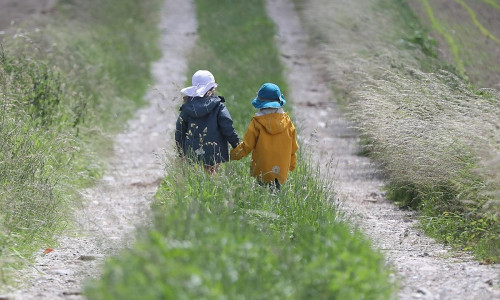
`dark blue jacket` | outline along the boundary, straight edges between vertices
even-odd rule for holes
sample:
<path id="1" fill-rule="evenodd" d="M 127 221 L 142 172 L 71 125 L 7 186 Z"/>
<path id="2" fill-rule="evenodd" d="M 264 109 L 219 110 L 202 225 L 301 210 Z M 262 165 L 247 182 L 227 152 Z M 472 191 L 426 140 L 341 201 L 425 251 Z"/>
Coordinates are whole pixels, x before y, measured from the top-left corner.
<path id="1" fill-rule="evenodd" d="M 180 108 L 180 114 L 176 124 L 175 141 L 180 154 L 196 160 L 206 165 L 214 165 L 218 163 L 229 161 L 229 155 L 228 142 L 235 148 L 239 143 L 239 138 L 233 126 L 233 122 L 228 110 L 219 97 L 215 96 L 205 97 L 195 97 L 183 104 Z"/>

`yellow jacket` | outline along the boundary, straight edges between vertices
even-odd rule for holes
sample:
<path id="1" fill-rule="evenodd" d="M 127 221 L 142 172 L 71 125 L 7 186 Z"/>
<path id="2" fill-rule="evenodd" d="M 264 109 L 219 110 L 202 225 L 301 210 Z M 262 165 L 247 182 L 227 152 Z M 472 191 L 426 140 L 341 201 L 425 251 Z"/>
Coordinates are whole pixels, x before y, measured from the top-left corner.
<path id="1" fill-rule="evenodd" d="M 271 182 L 276 179 L 283 184 L 287 179 L 289 171 L 293 171 L 296 167 L 297 161 L 296 153 L 299 148 L 296 139 L 296 133 L 295 128 L 289 116 L 281 110 L 281 112 L 265 114 L 261 114 L 257 113 L 252 119 L 245 134 L 243 142 L 231 151 L 230 156 L 232 160 L 238 160 L 244 157 L 253 151 L 251 163 L 251 175 L 265 183 Z"/>

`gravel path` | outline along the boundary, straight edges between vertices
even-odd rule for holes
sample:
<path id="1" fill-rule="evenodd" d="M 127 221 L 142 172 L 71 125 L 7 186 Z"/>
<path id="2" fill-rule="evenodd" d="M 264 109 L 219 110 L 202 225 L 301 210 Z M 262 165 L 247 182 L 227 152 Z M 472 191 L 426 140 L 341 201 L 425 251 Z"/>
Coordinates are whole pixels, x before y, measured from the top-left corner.
<path id="1" fill-rule="evenodd" d="M 116 137 L 115 154 L 109 164 L 108 171 L 96 186 L 83 192 L 85 201 L 75 211 L 76 229 L 59 239 L 60 245 L 51 252 L 45 255 L 39 254 L 33 266 L 23 275 L 24 289 L 14 292 L 4 297 L 8 299 L 82 299 L 82 289 L 85 279 L 99 276 L 102 262 L 106 256 L 115 254 L 124 247 L 131 245 L 136 226 L 147 225 L 150 202 L 164 173 L 164 163 L 162 159 L 166 149 L 173 149 L 171 143 L 176 117 L 175 103 L 179 103 L 178 99 L 171 99 L 170 95 L 178 95 L 179 86 L 186 81 L 185 73 L 187 69 L 185 55 L 194 43 L 196 35 L 196 18 L 185 18 L 186 14 L 194 16 L 194 8 L 191 1 L 177 0 L 166 0 L 163 14 L 161 46 L 164 56 L 152 67 L 156 82 L 146 96 L 149 105 L 137 112 L 133 120 L 129 122 L 126 131 Z"/>
<path id="2" fill-rule="evenodd" d="M 385 198 L 382 189 L 384 182 L 378 170 L 368 158 L 357 155 L 359 137 L 353 126 L 342 115 L 326 83 L 321 78 L 315 64 L 313 50 L 308 48 L 308 38 L 290 0 L 267 0 L 268 14 L 278 26 L 277 42 L 282 54 L 282 60 L 287 70 L 287 75 L 290 91 L 285 91 L 294 104 L 302 139 L 312 150 L 315 158 L 320 166 L 331 166 L 330 171 L 323 167 L 323 172 L 333 173 L 336 190 L 350 219 L 372 240 L 375 248 L 380 249 L 387 259 L 387 263 L 394 269 L 394 276 L 400 283 L 401 289 L 398 295 L 398 299 L 500 299 L 499 277 L 500 266 L 481 265 L 466 253 L 456 252 L 426 236 L 419 230 L 415 228 L 417 221 L 414 213 L 401 210 Z"/>

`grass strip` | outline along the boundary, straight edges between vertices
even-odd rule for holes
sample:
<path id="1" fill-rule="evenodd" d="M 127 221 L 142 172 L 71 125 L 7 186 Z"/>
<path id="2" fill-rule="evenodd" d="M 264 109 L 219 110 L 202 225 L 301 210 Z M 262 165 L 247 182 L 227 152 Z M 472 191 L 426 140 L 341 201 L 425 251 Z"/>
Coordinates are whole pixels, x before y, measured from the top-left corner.
<path id="1" fill-rule="evenodd" d="M 273 299 L 388 299 L 393 289 L 382 256 L 372 250 L 367 239 L 340 220 L 335 209 L 333 191 L 327 178 L 320 179 L 303 149 L 298 167 L 280 193 L 274 194 L 259 185 L 249 176 L 248 161 L 227 163 L 216 175 L 208 175 L 195 166 L 182 163 L 173 158 L 169 163 L 166 177 L 159 191 L 153 208 L 155 215 L 153 227 L 144 231 L 133 248 L 107 261 L 101 280 L 92 282 L 86 289 L 86 296 L 90 299 L 174 299 L 246 299 L 250 298 Z M 268 81 L 276 82 L 286 91 L 277 49 L 274 44 L 275 25 L 266 17 L 264 2 L 257 0 L 218 1 L 198 0 L 196 4 L 199 27 L 199 39 L 189 62 L 190 72 L 206 68 L 213 72 L 241 134 L 252 116 L 250 101 L 262 83 Z"/>
<path id="2" fill-rule="evenodd" d="M 484 0 L 482 1 L 488 4 L 494 8 L 500 10 L 500 4 L 499 4 L 493 0 Z"/>
<path id="3" fill-rule="evenodd" d="M 273 195 L 249 178 L 246 166 L 231 165 L 214 176 L 204 174 L 199 168 L 182 165 L 170 165 L 170 171 L 160 191 L 154 208 L 156 216 L 153 229 L 143 234 L 132 250 L 128 250 L 107 262 L 102 278 L 86 289 L 88 299 L 135 299 L 140 295 L 142 299 L 205 299 L 224 298 L 235 299 L 254 298 L 277 299 L 299 299 L 364 298 L 387 299 L 391 291 L 382 257 L 371 250 L 369 242 L 358 232 L 352 234 L 346 225 L 338 221 L 331 199 L 321 183 L 311 178 L 309 167 L 304 161 L 294 177 L 280 194 Z"/>
<path id="4" fill-rule="evenodd" d="M 433 9 L 430 4 L 428 0 L 421 0 L 424 6 L 428 16 L 434 29 L 441 34 L 447 43 L 449 47 L 455 63 L 456 67 L 462 76 L 464 76 L 466 71 L 465 70 L 464 64 L 460 57 L 459 52 L 459 48 L 451 34 L 448 34 L 442 27 L 440 23 L 434 15 Z"/>
<path id="5" fill-rule="evenodd" d="M 476 13 L 474 11 L 465 1 L 461 0 L 454 0 L 459 4 L 460 4 L 463 8 L 467 10 L 472 20 L 476 27 L 480 30 L 482 34 L 497 43 L 500 44 L 500 39 L 499 39 L 488 31 L 477 19 Z"/>

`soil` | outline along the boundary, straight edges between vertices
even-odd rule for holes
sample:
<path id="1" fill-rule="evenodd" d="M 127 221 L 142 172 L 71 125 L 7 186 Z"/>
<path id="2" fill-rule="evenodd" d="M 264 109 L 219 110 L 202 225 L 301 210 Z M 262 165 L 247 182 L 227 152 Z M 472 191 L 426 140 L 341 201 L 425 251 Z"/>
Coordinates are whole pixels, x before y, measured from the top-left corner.
<path id="1" fill-rule="evenodd" d="M 2 0 L 0 3 L 0 32 L 1 32 L 12 26 L 13 27 L 20 23 L 25 19 L 31 16 L 48 13 L 52 10 L 57 0 Z"/>
<path id="2" fill-rule="evenodd" d="M 296 122 L 305 145 L 310 148 L 324 175 L 332 174 L 337 193 L 347 217 L 373 241 L 374 249 L 380 250 L 387 259 L 387 263 L 394 271 L 394 280 L 400 282 L 401 289 L 397 298 L 404 299 L 500 299 L 499 266 L 481 265 L 468 254 L 454 251 L 427 237 L 415 227 L 417 221 L 414 213 L 401 210 L 385 199 L 382 189 L 384 185 L 383 177 L 369 158 L 358 156 L 359 135 L 342 115 L 328 87 L 317 70 L 314 50 L 308 47 L 308 39 L 289 0 L 267 0 L 267 9 L 279 28 L 277 38 L 291 91 L 285 91 L 293 104 L 297 117 Z M 152 67 L 157 82 L 147 94 L 148 106 L 138 111 L 125 132 L 116 137 L 115 154 L 109 165 L 109 170 L 95 187 L 82 192 L 86 200 L 83 206 L 75 210 L 77 229 L 60 238 L 60 246 L 44 256 L 41 250 L 31 268 L 20 277 L 26 283 L 19 289 L 3 297 L 9 299 L 82 299 L 82 285 L 86 279 L 99 276 L 103 259 L 132 244 L 136 226 L 147 225 L 150 201 L 164 172 L 162 158 L 171 147 L 176 111 L 174 107 L 180 87 L 186 80 L 186 54 L 194 43 L 197 28 L 192 0 L 165 0 L 162 28 L 163 35 L 161 45 L 165 56 Z"/>

